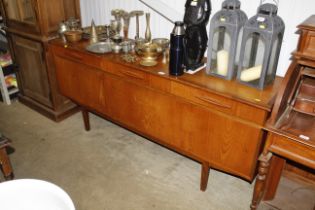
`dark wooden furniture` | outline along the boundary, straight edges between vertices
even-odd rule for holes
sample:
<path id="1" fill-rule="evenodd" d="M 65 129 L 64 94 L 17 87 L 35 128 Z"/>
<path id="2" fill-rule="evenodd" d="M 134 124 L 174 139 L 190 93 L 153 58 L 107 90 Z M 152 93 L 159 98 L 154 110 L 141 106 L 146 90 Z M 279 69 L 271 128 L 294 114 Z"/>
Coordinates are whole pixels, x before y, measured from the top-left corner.
<path id="1" fill-rule="evenodd" d="M 126 128 L 202 163 L 201 189 L 206 190 L 209 168 L 215 168 L 233 174 L 249 181 L 255 178 L 257 158 L 261 151 L 264 140 L 263 126 L 271 110 L 281 79 L 277 78 L 273 85 L 261 91 L 242 85 L 234 81 L 228 81 L 206 75 L 204 70 L 192 75 L 186 74 L 179 77 L 168 76 L 168 66 L 161 63 L 154 67 L 143 67 L 137 62 L 133 64 L 124 62 L 120 55 L 112 54 L 98 55 L 87 52 L 85 48 L 88 43 L 83 41 L 77 43 L 64 46 L 60 40 L 54 40 L 50 42 L 50 47 L 54 57 L 57 79 L 61 92 L 81 106 L 86 129 L 90 129 L 88 117 L 88 112 L 93 112 Z"/>
<path id="2" fill-rule="evenodd" d="M 253 194 L 251 209 L 256 209 L 262 197 L 269 200 L 274 197 L 286 159 L 291 160 L 310 168 L 315 169 L 315 16 L 313 16 L 297 27 L 301 30 L 299 43 L 297 51 L 293 53 L 294 56 L 293 61 L 288 70 L 281 86 L 270 118 L 265 125 L 268 132 L 268 137 L 263 151 L 259 159 L 260 160 L 259 171 Z"/>
<path id="3" fill-rule="evenodd" d="M 13 178 L 13 171 L 6 149 L 10 144 L 10 140 L 2 135 L 0 133 L 0 166 L 4 175 L 4 177 L 7 181 L 8 180 Z"/>
<path id="4" fill-rule="evenodd" d="M 19 99 L 23 103 L 52 119 L 58 121 L 71 114 L 75 111 L 76 105 L 60 94 L 56 84 L 55 74 L 47 44 L 49 40 L 56 38 L 59 25 L 60 22 L 71 17 L 80 18 L 79 4 L 79 0 L 56 0 L 52 1 L 46 0 L 0 0 L 1 13 L 3 16 L 7 31 L 11 54 L 15 63 L 19 65 L 18 80 L 20 91 Z"/>

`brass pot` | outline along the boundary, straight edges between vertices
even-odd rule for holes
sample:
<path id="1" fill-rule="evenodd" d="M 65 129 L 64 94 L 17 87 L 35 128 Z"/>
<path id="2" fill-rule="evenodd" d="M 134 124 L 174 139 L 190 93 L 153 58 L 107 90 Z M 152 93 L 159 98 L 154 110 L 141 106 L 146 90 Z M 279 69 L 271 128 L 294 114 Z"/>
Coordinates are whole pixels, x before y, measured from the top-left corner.
<path id="1" fill-rule="evenodd" d="M 138 55 L 140 55 L 143 60 L 156 60 L 160 53 L 158 49 L 160 47 L 156 44 L 152 43 L 146 43 L 137 47 L 136 51 Z"/>
<path id="2" fill-rule="evenodd" d="M 81 40 L 82 38 L 82 34 L 83 34 L 82 30 L 71 30 L 64 32 L 64 34 L 66 38 L 67 41 L 72 42 L 77 42 Z"/>

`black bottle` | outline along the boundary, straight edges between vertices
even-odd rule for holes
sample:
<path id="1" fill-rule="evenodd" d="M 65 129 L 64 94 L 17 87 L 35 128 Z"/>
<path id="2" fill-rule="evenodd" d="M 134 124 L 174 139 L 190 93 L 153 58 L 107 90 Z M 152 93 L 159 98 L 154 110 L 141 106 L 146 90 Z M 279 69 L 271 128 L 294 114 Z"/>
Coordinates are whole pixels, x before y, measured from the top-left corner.
<path id="1" fill-rule="evenodd" d="M 170 36 L 170 54 L 169 69 L 169 73 L 170 75 L 179 76 L 183 74 L 184 72 L 184 55 L 185 49 L 184 45 L 185 37 L 185 32 L 184 23 L 180 21 L 176 21 L 178 22 L 175 22 L 175 26 Z"/>
<path id="2" fill-rule="evenodd" d="M 185 5 L 185 9 L 184 22 L 186 27 L 185 38 L 185 65 L 187 70 L 194 70 L 198 68 L 203 65 L 202 60 L 207 47 L 208 38 L 206 28 L 209 18 L 211 11 L 211 4 L 210 0 L 187 0 Z"/>

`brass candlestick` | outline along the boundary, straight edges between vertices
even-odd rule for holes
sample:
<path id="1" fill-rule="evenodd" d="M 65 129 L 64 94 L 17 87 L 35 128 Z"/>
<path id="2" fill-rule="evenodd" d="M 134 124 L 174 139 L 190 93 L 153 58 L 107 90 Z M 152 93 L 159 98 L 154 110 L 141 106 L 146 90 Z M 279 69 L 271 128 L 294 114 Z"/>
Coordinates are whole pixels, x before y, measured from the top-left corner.
<path id="1" fill-rule="evenodd" d="M 151 36 L 150 21 L 150 13 L 146 13 L 146 25 L 145 38 L 147 42 L 150 42 L 151 40 Z"/>
<path id="2" fill-rule="evenodd" d="M 123 19 L 123 24 L 124 22 L 123 29 L 124 39 L 127 40 L 128 38 L 129 27 L 130 19 L 130 13 L 124 11 L 122 15 Z"/>
<path id="3" fill-rule="evenodd" d="M 136 34 L 135 39 L 138 40 L 140 38 L 139 33 L 139 16 L 141 16 L 145 13 L 143 11 L 138 10 L 130 12 L 130 15 L 131 17 L 136 16 Z"/>

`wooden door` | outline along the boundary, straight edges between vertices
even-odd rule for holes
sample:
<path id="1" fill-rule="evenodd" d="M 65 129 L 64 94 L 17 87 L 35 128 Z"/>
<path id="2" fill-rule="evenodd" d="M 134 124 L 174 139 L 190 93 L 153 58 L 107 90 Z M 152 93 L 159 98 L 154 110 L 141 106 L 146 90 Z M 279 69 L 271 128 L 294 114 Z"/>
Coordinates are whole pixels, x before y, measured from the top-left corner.
<path id="1" fill-rule="evenodd" d="M 189 103 L 187 103 L 168 94 L 156 91 L 145 86 L 114 76 L 107 75 L 105 79 L 105 89 L 110 90 L 110 93 L 106 94 L 109 113 L 111 117 L 132 129 L 151 138 L 159 141 L 174 148 L 178 151 L 187 154 L 192 155 L 200 160 L 206 160 L 208 149 L 208 137 L 209 131 L 208 127 L 209 115 L 207 111 L 199 108 Z"/>
<path id="2" fill-rule="evenodd" d="M 58 32 L 59 24 L 63 21 L 67 20 L 71 17 L 72 18 L 80 19 L 79 6 L 79 1 L 77 0 L 55 0 L 51 1 L 43 0 L 37 0 L 38 8 L 40 16 L 40 20 L 39 20 L 41 27 L 43 36 L 49 36 L 52 34 L 56 34 L 57 30 Z"/>
<path id="3" fill-rule="evenodd" d="M 68 19 L 71 17 L 75 18 L 80 19 L 80 0 L 55 0 L 51 1 L 45 0 L 0 0 L 1 11 L 4 16 L 5 21 L 9 31 L 13 31 L 16 33 L 17 31 L 22 34 L 28 34 L 30 33 L 36 35 L 48 36 L 56 35 L 60 22 Z"/>
<path id="4" fill-rule="evenodd" d="M 1 8 L 8 30 L 15 29 L 19 30 L 24 33 L 31 33 L 35 34 L 40 32 L 40 28 L 38 23 L 39 23 L 37 18 L 38 16 L 37 11 L 36 4 L 34 0 L 2 0 L 0 1 L 1 5 Z"/>
<path id="5" fill-rule="evenodd" d="M 68 97 L 81 105 L 85 106 L 100 113 L 106 114 L 108 112 L 106 111 L 105 96 L 106 91 L 104 88 L 104 73 L 100 70 L 83 64 L 78 62 L 55 55 L 56 74 L 59 88 L 62 94 Z"/>
<path id="6" fill-rule="evenodd" d="M 210 159 L 213 166 L 222 170 L 227 171 L 245 178 L 248 180 L 252 180 L 255 172 L 257 159 L 259 154 L 262 143 L 262 137 L 263 133 L 262 129 L 244 121 L 240 121 L 236 118 L 222 115 L 215 113 L 211 113 L 210 117 L 209 126 L 211 127 L 211 131 L 209 137 L 210 138 L 209 151 L 208 158 Z"/>
<path id="7" fill-rule="evenodd" d="M 50 94 L 50 88 L 49 86 L 47 70 L 45 62 L 45 58 L 42 44 L 43 43 L 27 39 L 14 35 L 12 35 L 12 43 L 15 55 L 16 62 L 19 66 L 19 84 L 22 91 L 23 95 L 29 97 L 34 100 L 40 103 L 49 107 L 52 107 L 52 102 Z"/>

